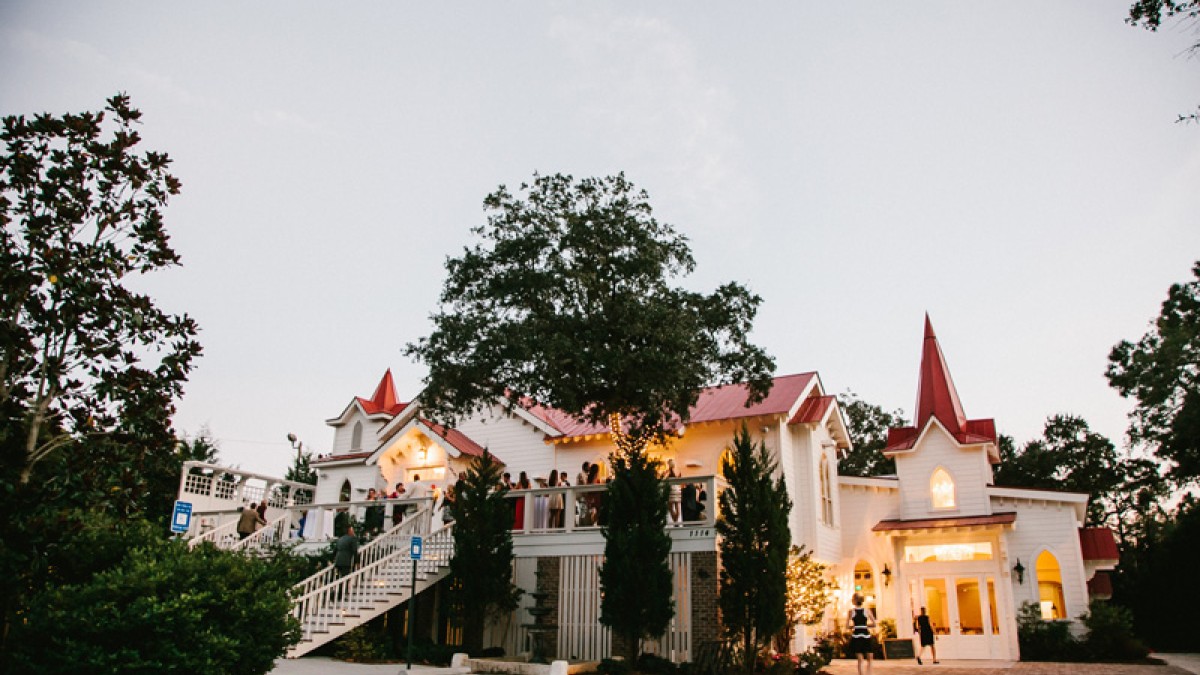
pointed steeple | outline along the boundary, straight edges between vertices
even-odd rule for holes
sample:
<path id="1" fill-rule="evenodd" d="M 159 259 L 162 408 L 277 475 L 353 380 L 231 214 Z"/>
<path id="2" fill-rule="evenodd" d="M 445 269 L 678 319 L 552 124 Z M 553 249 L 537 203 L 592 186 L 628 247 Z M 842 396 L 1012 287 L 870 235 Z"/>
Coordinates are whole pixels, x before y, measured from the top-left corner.
<path id="1" fill-rule="evenodd" d="M 966 431 L 967 421 L 961 403 L 927 312 L 926 314 L 924 339 L 914 427 L 921 430 L 931 417 L 936 417 L 951 434 L 957 435 Z"/>
<path id="2" fill-rule="evenodd" d="M 388 369 L 379 383 L 374 393 L 370 399 L 355 397 L 367 415 L 373 415 L 379 413 L 387 413 L 393 415 L 398 413 L 407 405 L 398 401 L 391 370 Z"/>

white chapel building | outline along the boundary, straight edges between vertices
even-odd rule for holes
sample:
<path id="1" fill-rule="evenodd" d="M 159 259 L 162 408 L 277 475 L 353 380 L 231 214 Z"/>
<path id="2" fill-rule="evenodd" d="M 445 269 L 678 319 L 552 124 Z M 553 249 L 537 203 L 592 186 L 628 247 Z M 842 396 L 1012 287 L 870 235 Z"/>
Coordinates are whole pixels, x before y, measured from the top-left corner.
<path id="1" fill-rule="evenodd" d="M 1117 555 L 1111 531 L 1083 528 L 1088 494 L 994 486 L 992 467 L 1000 460 L 993 420 L 967 419 L 932 327 L 926 319 L 914 426 L 891 430 L 885 454 L 896 459 L 896 475 L 870 478 L 838 477 L 837 459 L 850 449 L 850 435 L 842 412 L 815 372 L 778 376 L 768 397 L 747 407 L 745 385 L 706 388 L 676 440 L 650 450 L 662 460 L 673 459 L 683 476 L 670 482 L 693 486 L 708 497 L 702 513 L 664 525 L 671 536 L 676 615 L 668 632 L 650 649 L 676 661 L 689 660 L 701 643 L 720 637 L 716 598 L 720 565 L 715 527 L 720 458 L 743 425 L 775 455 L 793 503 L 791 537 L 830 567 L 835 587 L 824 625 L 801 632 L 799 648 L 816 631 L 844 619 L 852 593 L 862 592 L 880 619 L 894 619 L 901 637 L 911 637 L 913 616 L 926 607 L 938 634 L 939 657 L 955 659 L 1018 659 L 1016 615 L 1022 603 L 1036 603 L 1044 618 L 1076 621 L 1091 598 L 1103 594 L 1102 570 L 1115 567 Z M 515 478 L 523 471 L 534 481 L 533 489 L 512 491 L 516 583 L 524 589 L 546 591 L 552 600 L 550 652 L 559 658 L 590 659 L 611 655 L 612 637 L 600 623 L 598 569 L 605 548 L 600 526 L 588 509 L 603 497 L 604 485 L 577 485 L 582 462 L 604 464 L 613 447 L 605 427 L 578 422 L 560 411 L 521 401 L 502 402 L 447 429 L 422 417 L 420 400 L 400 402 L 389 370 L 370 398 L 354 398 L 329 424 L 333 429 L 332 453 L 313 462 L 319 474 L 315 503 L 361 500 L 369 488 L 390 491 L 399 482 L 411 490 L 450 485 L 486 447 Z M 492 625 L 487 641 L 515 654 L 528 650 L 530 618 L 524 607 Z M 434 640 L 453 640 L 453 627 L 436 620 L 429 622 Z M 566 471 L 571 484 L 567 487 L 544 487 L 550 471 Z M 557 521 L 548 509 L 555 494 L 564 496 L 566 517 Z"/>

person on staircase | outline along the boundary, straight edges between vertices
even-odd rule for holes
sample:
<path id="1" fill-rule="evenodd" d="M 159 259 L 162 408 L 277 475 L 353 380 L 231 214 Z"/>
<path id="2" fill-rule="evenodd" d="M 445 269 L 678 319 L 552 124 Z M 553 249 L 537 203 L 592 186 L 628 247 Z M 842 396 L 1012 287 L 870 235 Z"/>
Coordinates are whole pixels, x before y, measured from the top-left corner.
<path id="1" fill-rule="evenodd" d="M 240 539 L 244 540 L 262 526 L 266 524 L 265 518 L 260 513 L 255 503 L 251 503 L 248 507 L 243 507 L 240 515 L 238 524 L 236 529 Z"/>

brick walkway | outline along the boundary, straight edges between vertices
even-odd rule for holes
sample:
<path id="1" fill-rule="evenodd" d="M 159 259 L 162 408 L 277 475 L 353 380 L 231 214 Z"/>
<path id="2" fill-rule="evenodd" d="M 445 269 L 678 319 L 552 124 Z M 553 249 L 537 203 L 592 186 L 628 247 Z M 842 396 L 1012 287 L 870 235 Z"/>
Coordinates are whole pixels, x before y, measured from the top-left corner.
<path id="1" fill-rule="evenodd" d="M 913 660 L 898 661 L 877 661 L 874 665 L 873 674 L 884 675 L 1193 675 L 1188 670 L 1168 665 L 1099 664 L 1092 663 L 1074 663 L 971 661 L 944 661 L 939 665 L 933 665 L 928 662 L 923 666 L 917 666 Z M 847 660 L 836 660 L 824 671 L 832 675 L 857 675 L 856 662 Z"/>

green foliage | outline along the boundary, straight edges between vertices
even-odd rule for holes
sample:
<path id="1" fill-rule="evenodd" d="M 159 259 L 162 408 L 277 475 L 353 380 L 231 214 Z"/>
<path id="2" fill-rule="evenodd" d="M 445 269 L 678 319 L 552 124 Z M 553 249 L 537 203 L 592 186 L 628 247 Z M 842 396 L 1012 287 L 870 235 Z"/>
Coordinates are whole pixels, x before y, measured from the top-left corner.
<path id="1" fill-rule="evenodd" d="M 629 661 L 622 659 L 618 659 L 606 658 L 601 660 L 597 667 L 597 671 L 603 675 L 628 675 L 634 671 Z"/>
<path id="2" fill-rule="evenodd" d="M 347 662 L 372 663 L 385 662 L 396 658 L 387 635 L 381 629 L 382 623 L 377 621 L 371 621 L 350 631 L 336 640 L 332 652 L 333 657 Z"/>
<path id="3" fill-rule="evenodd" d="M 302 450 L 298 452 L 292 464 L 285 473 L 284 477 L 286 480 L 313 485 L 316 485 L 318 476 L 316 469 L 312 467 L 313 454 Z"/>
<path id="4" fill-rule="evenodd" d="M 671 540 L 665 530 L 669 487 L 659 476 L 661 464 L 639 449 L 628 453 L 615 453 L 609 456 L 613 479 L 604 496 L 607 520 L 602 530 L 605 540 L 605 557 L 599 571 L 602 594 L 600 622 L 624 638 L 631 652 L 627 656 L 632 660 L 640 651 L 640 640 L 663 635 L 674 615 L 672 573 L 669 566 Z"/>
<path id="5" fill-rule="evenodd" d="M 1161 25 L 1164 19 L 1178 18 L 1181 23 L 1194 25 L 1200 17 L 1200 1 L 1194 0 L 1181 1 L 1175 0 L 1137 0 L 1131 7 L 1127 22 L 1132 25 L 1139 25 L 1151 31 L 1157 31 Z M 1200 121 L 1200 111 L 1185 115 L 1179 115 L 1178 122 L 1193 122 Z M 1194 54 L 1200 51 L 1200 39 L 1188 49 Z"/>
<path id="6" fill-rule="evenodd" d="M 421 401 L 432 417 L 446 422 L 517 393 L 580 418 L 606 424 L 611 414 L 621 414 L 636 437 L 643 431 L 661 434 L 686 417 L 703 387 L 719 382 L 750 382 L 753 401 L 762 398 L 770 388 L 774 360 L 747 340 L 760 299 L 736 283 L 726 283 L 709 296 L 671 286 L 675 278 L 693 272 L 694 262 L 686 238 L 653 217 L 648 197 L 620 175 L 579 180 L 564 175 L 536 176 L 515 195 L 502 186 L 483 200 L 488 223 L 473 230 L 483 241 L 447 262 L 447 275 L 431 335 L 406 346 L 405 353 L 430 367 Z"/>
<path id="7" fill-rule="evenodd" d="M 35 598 L 21 621 L 14 625 L 10 642 L 12 665 L 21 672 L 58 673 L 158 673 L 167 670 L 195 673 L 268 673 L 277 657 L 299 637 L 299 626 L 290 615 L 291 579 L 272 562 L 202 546 L 190 551 L 183 542 L 148 539 L 128 548 L 118 562 L 88 579 L 75 583 L 49 586 Z"/>
<path id="8" fill-rule="evenodd" d="M 194 320 L 161 312 L 148 296 L 133 292 L 125 283 L 140 275 L 179 263 L 163 227 L 161 211 L 181 183 L 166 171 L 171 160 L 162 153 L 134 154 L 141 137 L 134 128 L 140 117 L 125 95 L 111 97 L 104 113 L 4 117 L 1 137 L 7 149 L 0 157 L 0 360 L 0 400 L 6 434 L 20 442 L 0 456 L 0 479 L 26 485 L 35 466 L 69 445 L 106 435 L 119 436 L 117 443 L 168 446 L 175 441 L 168 426 L 174 403 L 200 350 Z"/>
<path id="9" fill-rule="evenodd" d="M 1137 401 L 1128 433 L 1131 439 L 1152 449 L 1159 458 L 1174 464 L 1168 476 L 1182 484 L 1200 482 L 1200 261 L 1193 265 L 1193 280 L 1172 285 L 1157 317 L 1150 329 L 1137 343 L 1122 341 L 1112 349 L 1106 374 L 1110 383 L 1123 397 L 1133 397 Z"/>
<path id="10" fill-rule="evenodd" d="M 783 652 L 789 651 L 797 626 L 819 624 L 824 617 L 828 601 L 827 592 L 831 585 L 826 575 L 827 566 L 814 560 L 811 551 L 807 551 L 806 547 L 793 545 L 789 551 L 786 575 L 787 591 L 785 601 L 786 622 L 784 627 L 775 638 L 776 649 Z"/>
<path id="11" fill-rule="evenodd" d="M 888 429 L 906 426 L 903 410 L 886 411 L 881 407 L 864 401 L 851 391 L 838 396 L 839 404 L 847 419 L 853 448 L 848 455 L 838 462 L 838 471 L 840 475 L 865 477 L 869 476 L 894 475 L 896 471 L 895 460 L 884 456 L 882 451 L 886 446 Z"/>
<path id="12" fill-rule="evenodd" d="M 639 655 L 636 661 L 638 672 L 644 675 L 672 675 L 678 671 L 678 666 L 668 659 L 657 655 L 647 653 Z"/>
<path id="13" fill-rule="evenodd" d="M 1200 501 L 1186 494 L 1173 514 L 1150 520 L 1135 543 L 1123 548 L 1121 562 L 1114 580 L 1113 602 L 1131 608 L 1136 635 L 1159 651 L 1187 651 L 1194 648 L 1196 636 L 1193 624 L 1187 621 L 1163 620 L 1164 603 L 1168 601 L 1171 607 L 1191 608 L 1200 603 L 1200 585 L 1188 581 L 1188 570 L 1195 568 L 1195 561 L 1200 559 Z"/>
<path id="14" fill-rule="evenodd" d="M 746 670 L 752 666 L 756 656 L 772 637 L 786 626 L 787 565 L 791 542 L 788 521 L 792 506 L 782 477 L 764 444 L 753 441 L 744 424 L 735 435 L 732 446 L 722 459 L 721 471 L 729 486 L 720 493 L 720 516 L 716 526 L 719 536 L 721 561 L 719 603 L 724 631 L 731 637 L 741 638 Z"/>
<path id="15" fill-rule="evenodd" d="M 1070 632 L 1070 621 L 1047 621 L 1042 619 L 1040 608 L 1037 603 L 1024 602 L 1018 610 L 1018 640 L 1022 661 L 1070 661 L 1079 660 L 1082 654 L 1079 644 Z"/>
<path id="16" fill-rule="evenodd" d="M 502 467 L 486 450 L 483 455 L 474 459 L 455 486 L 456 499 L 449 505 L 455 522 L 454 539 L 455 554 L 450 563 L 451 579 L 451 605 L 461 612 L 464 630 L 464 645 L 468 651 L 478 651 L 482 646 L 484 624 L 488 615 L 511 611 L 517 607 L 521 591 L 512 584 L 513 547 L 511 537 L 512 513 L 506 497 L 508 490 L 501 483 Z"/>
<path id="17" fill-rule="evenodd" d="M 1088 630 L 1084 646 L 1092 659 L 1108 661 L 1131 661 L 1144 659 L 1148 655 L 1148 650 L 1143 643 L 1134 637 L 1132 612 L 1126 608 L 1103 601 L 1093 600 L 1089 605 L 1089 611 L 1080 618 Z"/>
<path id="18" fill-rule="evenodd" d="M 1089 526 L 1115 525 L 1122 516 L 1129 517 L 1139 513 L 1131 507 L 1137 503 L 1142 492 L 1155 499 L 1163 493 L 1155 462 L 1131 457 L 1118 451 L 1109 439 L 1091 430 L 1084 419 L 1069 415 L 1057 415 L 1047 419 L 1042 438 L 1031 441 L 1018 451 L 1013 446 L 1009 437 L 1001 446 L 1002 462 L 994 469 L 996 485 L 1063 490 L 1086 493 L 1092 496 L 1088 506 L 1087 522 Z"/>

